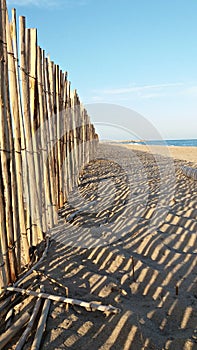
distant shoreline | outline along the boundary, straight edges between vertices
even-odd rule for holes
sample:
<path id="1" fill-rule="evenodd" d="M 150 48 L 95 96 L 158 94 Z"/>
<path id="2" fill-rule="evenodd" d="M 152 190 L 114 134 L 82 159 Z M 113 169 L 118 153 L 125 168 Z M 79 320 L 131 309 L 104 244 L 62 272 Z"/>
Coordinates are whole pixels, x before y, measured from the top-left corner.
<path id="1" fill-rule="evenodd" d="M 102 140 L 99 142 L 105 143 L 129 145 L 150 146 L 159 146 L 178 147 L 197 147 L 197 139 L 190 139 L 164 140 L 160 139 L 162 140 Z"/>
<path id="2" fill-rule="evenodd" d="M 111 141 L 110 143 L 106 142 L 100 142 L 103 144 L 108 144 L 115 145 L 119 147 L 124 147 L 128 149 L 139 151 L 146 152 L 153 154 L 159 154 L 165 156 L 171 157 L 174 159 L 183 160 L 197 164 L 197 147 L 187 146 L 171 146 L 165 145 L 167 146 L 155 145 L 150 145 L 119 143 L 113 142 Z"/>

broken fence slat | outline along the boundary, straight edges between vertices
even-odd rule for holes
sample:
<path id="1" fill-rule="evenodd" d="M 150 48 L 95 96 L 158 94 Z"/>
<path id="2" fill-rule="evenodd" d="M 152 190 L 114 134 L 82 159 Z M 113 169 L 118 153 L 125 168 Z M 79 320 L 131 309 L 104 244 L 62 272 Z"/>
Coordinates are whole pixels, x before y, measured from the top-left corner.
<path id="1" fill-rule="evenodd" d="M 197 169 L 195 168 L 194 168 L 187 166 L 182 166 L 181 169 L 184 175 L 186 175 L 186 176 L 191 178 L 195 180 L 197 180 Z"/>
<path id="2" fill-rule="evenodd" d="M 104 312 L 110 312 L 115 313 L 115 314 L 120 312 L 120 309 L 112 306 L 110 305 L 102 305 L 98 304 L 95 302 L 88 302 L 76 299 L 58 296 L 45 293 L 40 293 L 33 291 L 15 287 L 7 287 L 6 289 L 7 291 L 16 292 L 24 294 L 31 295 L 36 297 L 43 298 L 59 302 L 62 302 L 67 304 L 76 305 L 86 308 L 98 310 Z"/>
<path id="3" fill-rule="evenodd" d="M 39 350 L 42 338 L 44 332 L 46 327 L 46 323 L 50 307 L 51 303 L 51 300 L 47 299 L 46 298 L 43 307 L 41 316 L 38 323 L 37 329 L 32 346 L 31 345 L 31 350 Z"/>
<path id="4" fill-rule="evenodd" d="M 1 334 L 0 339 L 0 350 L 4 349 L 7 344 L 10 343 L 10 342 L 17 333 L 20 332 L 20 331 L 29 320 L 30 318 L 30 314 L 27 312 L 26 312 L 8 329 L 5 333 Z"/>
<path id="5" fill-rule="evenodd" d="M 42 300 L 40 297 L 39 299 L 37 299 L 36 303 L 34 308 L 27 326 L 24 332 L 18 342 L 16 346 L 15 350 L 22 350 L 23 347 L 27 339 L 31 332 L 37 316 L 41 306 Z"/>

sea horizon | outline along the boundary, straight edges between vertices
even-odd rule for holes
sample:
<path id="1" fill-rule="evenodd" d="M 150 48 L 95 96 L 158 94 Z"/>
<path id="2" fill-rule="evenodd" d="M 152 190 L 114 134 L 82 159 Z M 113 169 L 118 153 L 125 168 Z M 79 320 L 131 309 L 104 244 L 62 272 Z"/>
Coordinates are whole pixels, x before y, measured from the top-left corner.
<path id="1" fill-rule="evenodd" d="M 166 146 L 185 147 L 197 147 L 197 139 L 191 138 L 193 139 L 172 139 L 154 140 L 100 140 L 103 142 L 113 142 L 123 144 L 128 144 L 147 145 L 156 145 L 161 146 L 168 145 Z"/>

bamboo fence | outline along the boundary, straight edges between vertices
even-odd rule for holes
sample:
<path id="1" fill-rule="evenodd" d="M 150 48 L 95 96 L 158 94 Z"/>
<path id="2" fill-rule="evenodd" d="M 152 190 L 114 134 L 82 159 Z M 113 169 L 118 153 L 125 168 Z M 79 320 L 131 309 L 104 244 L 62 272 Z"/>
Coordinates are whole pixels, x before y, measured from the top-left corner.
<path id="1" fill-rule="evenodd" d="M 57 213 L 59 208 L 66 202 L 68 194 L 76 184 L 80 169 L 93 157 L 98 141 L 98 137 L 88 115 L 79 98 L 76 90 L 72 91 L 67 76 L 59 67 L 45 55 L 45 51 L 38 46 L 37 39 L 37 30 L 26 28 L 25 17 L 19 17 L 19 29 L 17 28 L 16 11 L 12 9 L 12 17 L 10 22 L 8 15 L 6 0 L 1 0 L 0 17 L 0 292 L 10 283 L 15 281 L 24 266 L 28 266 L 30 259 L 29 249 L 36 245 L 44 239 L 47 233 L 57 222 L 58 217 Z"/>

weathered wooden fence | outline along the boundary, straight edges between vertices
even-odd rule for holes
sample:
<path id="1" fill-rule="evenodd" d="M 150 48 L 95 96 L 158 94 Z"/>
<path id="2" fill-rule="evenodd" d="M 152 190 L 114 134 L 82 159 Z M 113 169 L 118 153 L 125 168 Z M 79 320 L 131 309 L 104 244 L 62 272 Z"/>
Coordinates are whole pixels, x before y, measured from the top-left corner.
<path id="1" fill-rule="evenodd" d="M 9 22 L 6 0 L 1 0 L 0 21 L 0 289 L 15 281 L 23 266 L 29 264 L 30 258 L 29 249 L 43 240 L 46 234 L 57 222 L 57 211 L 66 200 L 68 194 L 76 184 L 79 171 L 82 167 L 93 155 L 98 139 L 87 113 L 80 101 L 76 91 L 71 92 L 70 83 L 67 78 L 67 73 L 63 73 L 57 65 L 45 56 L 45 52 L 37 44 L 37 30 L 26 28 L 24 16 L 19 18 L 19 30 L 17 30 L 15 9 L 12 13 L 12 18 Z"/>

